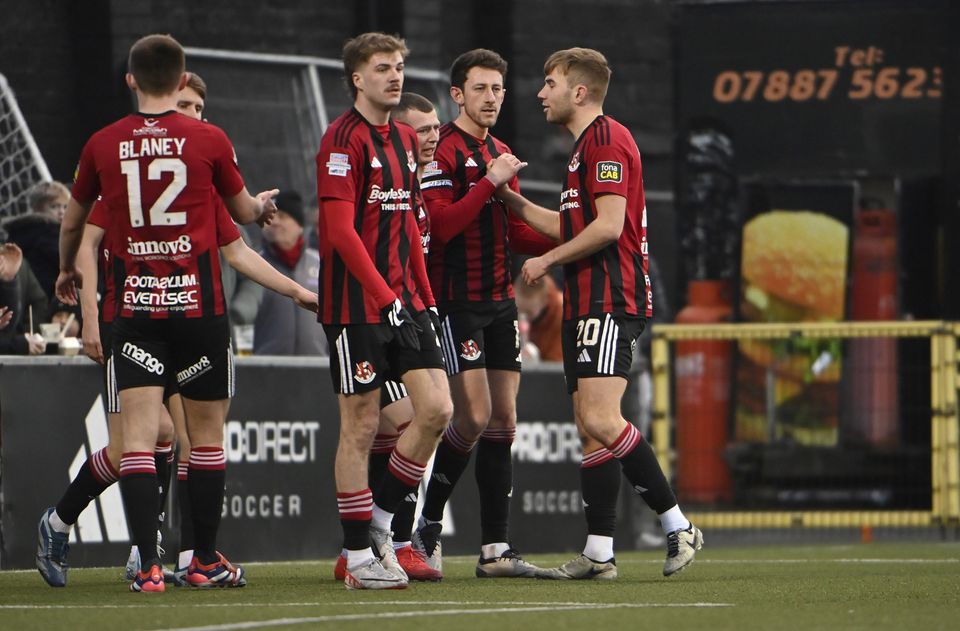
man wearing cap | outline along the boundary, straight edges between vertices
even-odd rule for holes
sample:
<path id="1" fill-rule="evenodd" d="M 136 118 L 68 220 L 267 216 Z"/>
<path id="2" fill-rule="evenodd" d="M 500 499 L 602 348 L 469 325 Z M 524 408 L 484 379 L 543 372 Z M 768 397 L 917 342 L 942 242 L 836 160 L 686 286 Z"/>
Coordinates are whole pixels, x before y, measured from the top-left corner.
<path id="1" fill-rule="evenodd" d="M 328 348 L 322 329 L 314 314 L 299 308 L 288 300 L 280 299 L 271 292 L 264 292 L 254 325 L 254 355 L 329 355 Z M 296 191 L 284 190 L 275 199 L 278 209 L 276 217 L 262 232 L 264 245 L 260 255 L 279 271 L 312 291 L 317 291 L 319 267 L 319 252 L 305 245 L 303 224 L 305 220 L 302 197 Z"/>

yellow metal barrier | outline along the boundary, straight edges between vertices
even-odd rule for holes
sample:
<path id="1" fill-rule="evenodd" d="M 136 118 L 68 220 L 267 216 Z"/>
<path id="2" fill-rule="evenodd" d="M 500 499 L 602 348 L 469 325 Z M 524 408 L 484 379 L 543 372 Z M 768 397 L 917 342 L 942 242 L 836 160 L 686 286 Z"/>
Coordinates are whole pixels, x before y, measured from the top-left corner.
<path id="1" fill-rule="evenodd" d="M 957 340 L 960 335 L 960 324 L 937 321 L 907 321 L 899 322 L 793 323 L 683 325 L 654 324 L 651 357 L 654 384 L 654 404 L 652 430 L 653 445 L 664 471 L 671 471 L 675 455 L 670 443 L 670 428 L 673 423 L 671 389 L 672 374 L 670 344 L 682 340 L 715 340 L 719 341 L 770 340 L 795 338 L 928 337 L 931 345 L 931 509 L 927 511 L 908 510 L 900 511 L 744 511 L 688 512 L 689 517 L 701 527 L 722 528 L 774 528 L 909 527 L 960 524 L 960 421 L 958 417 L 958 390 L 960 386 L 960 368 L 958 362 Z"/>

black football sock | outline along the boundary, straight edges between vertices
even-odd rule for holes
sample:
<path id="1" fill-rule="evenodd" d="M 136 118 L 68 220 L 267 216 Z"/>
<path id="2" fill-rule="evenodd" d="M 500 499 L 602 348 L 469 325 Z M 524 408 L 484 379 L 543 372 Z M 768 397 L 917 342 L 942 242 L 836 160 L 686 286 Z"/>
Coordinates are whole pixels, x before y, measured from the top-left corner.
<path id="1" fill-rule="evenodd" d="M 390 456 L 390 451 L 383 453 L 375 453 L 371 452 L 369 456 L 368 477 L 368 483 L 371 489 L 375 489 L 379 487 L 384 478 Z"/>
<path id="2" fill-rule="evenodd" d="M 395 448 L 390 456 L 386 473 L 383 477 L 380 486 L 374 496 L 374 502 L 379 508 L 389 513 L 395 513 L 401 504 L 408 495 L 415 492 L 423 476 L 426 464 L 417 463 L 401 455 Z"/>
<path id="3" fill-rule="evenodd" d="M 209 565 L 219 560 L 216 554 L 216 540 L 221 518 L 221 514 L 225 490 L 225 459 L 223 449 L 218 447 L 196 447 L 191 450 L 188 478 L 189 491 L 194 528 L 194 553 L 201 564 Z"/>
<path id="4" fill-rule="evenodd" d="M 450 424 L 437 448 L 432 471 L 424 500 L 422 512 L 423 517 L 432 521 L 442 521 L 444 508 L 452 493 L 460 477 L 468 465 L 470 457 L 470 450 L 464 450 L 458 440 L 458 436 L 451 440 L 451 432 L 455 433 L 452 423 Z"/>
<path id="5" fill-rule="evenodd" d="M 363 550 L 370 547 L 370 527 L 372 508 L 372 491 L 368 488 L 357 492 L 337 493 L 338 509 L 344 536 L 343 547 L 348 550 Z"/>
<path id="6" fill-rule="evenodd" d="M 609 449 L 619 459 L 624 474 L 635 490 L 657 514 L 661 514 L 677 504 L 676 498 L 649 443 L 643 439 L 636 427 L 628 423 L 620 436 Z"/>
<path id="7" fill-rule="evenodd" d="M 580 469 L 581 489 L 588 534 L 609 537 L 614 537 L 617 518 L 617 504 L 620 488 L 621 466 L 608 450 L 602 449 L 585 455 Z"/>
<path id="8" fill-rule="evenodd" d="M 476 481 L 478 486 L 480 502 L 481 545 L 509 542 L 509 516 L 512 488 L 512 473 L 511 442 L 488 439 L 485 432 L 478 444 L 475 471 Z"/>
<path id="9" fill-rule="evenodd" d="M 180 538 L 179 551 L 194 550 L 195 544 L 192 509 L 190 498 L 188 476 L 188 463 L 185 461 L 179 461 L 178 466 L 176 491 L 177 501 L 177 505 L 179 509 L 179 532 Z"/>
<path id="10" fill-rule="evenodd" d="M 155 564 L 159 564 L 156 536 L 156 509 L 158 502 L 158 487 L 152 452 L 130 452 L 123 454 L 121 462 L 121 475 L 119 483 L 124 506 L 133 541 L 138 547 L 141 560 L 141 569 L 145 571 Z"/>
<path id="11" fill-rule="evenodd" d="M 85 509 L 90 502 L 118 479 L 118 474 L 112 466 L 106 456 L 106 447 L 95 453 L 86 460 L 56 506 L 56 513 L 64 523 L 72 525 L 76 523 L 80 513 Z"/>
<path id="12" fill-rule="evenodd" d="M 393 533 L 393 540 L 396 542 L 407 542 L 411 541 L 412 530 L 416 509 L 419 484 L 413 490 L 405 496 L 400 505 L 396 510 L 391 526 Z"/>
<path id="13" fill-rule="evenodd" d="M 171 481 L 171 458 L 173 454 L 172 446 L 170 442 L 159 443 L 158 441 L 154 454 L 159 487 L 158 518 L 158 529 L 162 526 L 165 520 L 165 516 L 166 507 Z"/>

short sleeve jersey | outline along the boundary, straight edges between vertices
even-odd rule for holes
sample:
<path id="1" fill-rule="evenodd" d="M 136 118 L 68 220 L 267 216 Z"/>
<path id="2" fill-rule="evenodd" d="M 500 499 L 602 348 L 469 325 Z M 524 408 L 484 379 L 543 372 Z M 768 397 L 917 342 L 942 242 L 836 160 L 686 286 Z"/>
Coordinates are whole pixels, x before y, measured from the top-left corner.
<path id="1" fill-rule="evenodd" d="M 421 247 L 421 237 L 415 216 L 415 201 L 419 196 L 419 185 L 416 177 L 418 148 L 415 130 L 407 125 L 390 121 L 386 138 L 355 109 L 351 109 L 330 124 L 322 139 L 316 159 L 318 198 L 346 201 L 352 205 L 350 220 L 375 267 L 410 312 L 421 311 L 425 308 L 414 278 L 410 257 L 411 247 Z M 374 298 L 363 290 L 361 283 L 348 269 L 344 260 L 329 241 L 327 231 L 320 226 L 321 265 L 319 283 L 319 320 L 326 324 L 381 323 L 381 314 Z"/>
<path id="2" fill-rule="evenodd" d="M 118 299 L 115 315 L 124 318 L 213 317 L 226 313 L 218 255 L 217 212 L 216 197 L 233 197 L 244 187 L 231 143 L 223 131 L 213 125 L 171 111 L 160 115 L 132 114 L 94 134 L 84 147 L 77 169 L 72 194 L 81 203 L 91 203 L 100 196 L 104 205 L 103 227 L 112 232 L 111 242 L 114 288 Z"/>
<path id="3" fill-rule="evenodd" d="M 577 140 L 568 163 L 560 203 L 561 236 L 564 243 L 574 238 L 597 217 L 596 200 L 607 193 L 626 198 L 624 227 L 618 240 L 589 256 L 564 265 L 564 320 L 605 313 L 617 315 L 652 317 L 652 295 L 648 272 L 648 248 L 646 230 L 646 211 L 643 188 L 640 154 L 630 131 L 610 117 L 601 115 L 592 122 Z"/>
<path id="4" fill-rule="evenodd" d="M 511 258 L 508 235 L 508 207 L 492 195 L 476 218 L 461 233 L 444 243 L 434 238 L 431 244 L 431 253 L 428 264 L 431 287 L 438 302 L 463 301 L 499 301 L 512 299 Z M 421 185 L 428 210 L 436 204 L 453 203 L 463 198 L 478 181 L 486 175 L 486 163 L 504 153 L 512 153 L 508 146 L 489 134 L 481 141 L 451 122 L 442 126 L 434 161 L 425 168 Z M 519 190 L 516 178 L 509 185 L 515 190 Z"/>
<path id="5" fill-rule="evenodd" d="M 112 238 L 117 232 L 110 229 L 110 213 L 103 201 L 97 201 L 88 217 L 87 223 L 96 225 L 105 231 L 98 249 L 97 257 L 99 265 L 99 275 L 104 287 L 102 295 L 99 314 L 102 322 L 109 323 L 115 318 L 120 304 L 116 299 L 116 286 L 123 286 L 125 279 L 121 271 L 123 266 L 113 266 L 113 252 L 116 247 Z M 240 238 L 240 232 L 219 196 L 214 198 L 214 203 L 217 207 L 217 228 L 218 246 L 225 246 Z"/>

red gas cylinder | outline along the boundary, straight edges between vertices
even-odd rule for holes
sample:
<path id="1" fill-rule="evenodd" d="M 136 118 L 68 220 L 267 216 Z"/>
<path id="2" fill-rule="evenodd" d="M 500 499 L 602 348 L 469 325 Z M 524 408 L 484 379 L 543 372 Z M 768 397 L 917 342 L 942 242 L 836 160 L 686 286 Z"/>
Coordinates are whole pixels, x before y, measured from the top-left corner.
<path id="1" fill-rule="evenodd" d="M 726 341 L 681 341 L 676 343 L 675 362 L 677 461 L 677 490 L 682 503 L 715 503 L 729 500 L 733 494 L 729 468 L 722 455 L 728 443 L 731 375 L 733 344 Z M 696 280 L 688 284 L 688 305 L 678 313 L 675 321 L 679 324 L 705 324 L 727 322 L 731 319 L 732 309 L 729 283 L 721 280 Z"/>
<path id="2" fill-rule="evenodd" d="M 846 416 L 844 439 L 849 444 L 864 444 L 874 446 L 895 446 L 899 436 L 898 425 L 897 340 L 893 338 L 852 339 L 849 344 L 849 373 L 851 377 L 851 408 Z M 884 209 L 860 210 L 857 214 L 853 247 L 851 305 L 851 320 L 897 320 L 897 259 L 896 216 L 893 211 Z"/>

